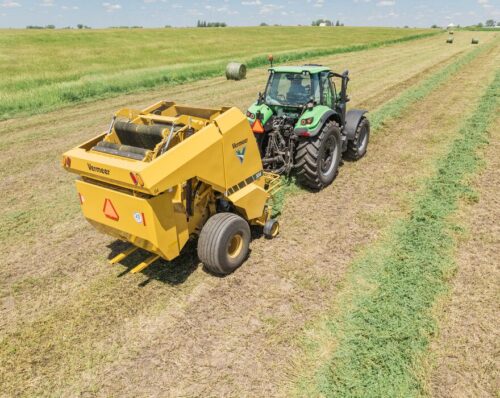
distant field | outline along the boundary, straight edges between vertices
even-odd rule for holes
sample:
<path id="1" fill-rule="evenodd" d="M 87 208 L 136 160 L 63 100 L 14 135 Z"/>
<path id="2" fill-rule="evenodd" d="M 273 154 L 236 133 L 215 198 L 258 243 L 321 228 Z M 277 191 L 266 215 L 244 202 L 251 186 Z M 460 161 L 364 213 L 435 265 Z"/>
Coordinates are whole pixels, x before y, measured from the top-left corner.
<path id="1" fill-rule="evenodd" d="M 365 28 L 340 27 L 332 28 L 306 27 L 251 27 L 245 28 L 202 29 L 197 28 L 118 30 L 60 30 L 48 31 L 20 30 L 0 30 L 0 120 L 30 113 L 40 113 L 66 105 L 171 83 L 182 82 L 222 74 L 226 63 L 231 60 L 245 61 L 252 66 L 262 65 L 268 52 L 285 58 L 297 58 L 310 55 L 324 55 L 376 46 L 395 41 L 410 39 L 414 36 L 433 32 L 425 29 Z"/>

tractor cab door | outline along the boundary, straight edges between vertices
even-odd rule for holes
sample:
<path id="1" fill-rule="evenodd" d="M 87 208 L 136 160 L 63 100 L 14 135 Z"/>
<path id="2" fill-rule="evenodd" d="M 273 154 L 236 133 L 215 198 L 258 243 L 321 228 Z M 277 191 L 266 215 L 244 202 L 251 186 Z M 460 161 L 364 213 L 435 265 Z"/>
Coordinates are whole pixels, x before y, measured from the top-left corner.
<path id="1" fill-rule="evenodd" d="M 321 104 L 327 106 L 332 109 L 335 109 L 336 99 L 337 101 L 335 87 L 332 83 L 329 72 L 321 72 L 320 75 L 320 84 L 321 100 Z"/>

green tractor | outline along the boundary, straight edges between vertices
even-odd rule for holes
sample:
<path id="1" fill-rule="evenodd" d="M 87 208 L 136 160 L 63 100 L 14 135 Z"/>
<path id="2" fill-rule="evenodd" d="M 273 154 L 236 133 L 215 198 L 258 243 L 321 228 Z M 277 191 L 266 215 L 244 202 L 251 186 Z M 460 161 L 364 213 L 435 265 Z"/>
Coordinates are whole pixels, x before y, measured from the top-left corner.
<path id="1" fill-rule="evenodd" d="M 279 174 L 290 175 L 294 170 L 299 183 L 313 190 L 319 190 L 332 183 L 337 174 L 342 155 L 347 159 L 358 160 L 366 154 L 369 139 L 370 127 L 365 110 L 346 110 L 346 105 L 349 100 L 347 95 L 348 71 L 341 74 L 335 73 L 323 66 L 310 64 L 302 66 L 291 66 L 271 67 L 268 81 L 264 92 L 259 94 L 258 100 L 248 110 L 246 115 L 251 125 L 259 147 L 265 170 Z M 334 78 L 340 79 L 341 85 L 340 94 L 336 90 Z"/>

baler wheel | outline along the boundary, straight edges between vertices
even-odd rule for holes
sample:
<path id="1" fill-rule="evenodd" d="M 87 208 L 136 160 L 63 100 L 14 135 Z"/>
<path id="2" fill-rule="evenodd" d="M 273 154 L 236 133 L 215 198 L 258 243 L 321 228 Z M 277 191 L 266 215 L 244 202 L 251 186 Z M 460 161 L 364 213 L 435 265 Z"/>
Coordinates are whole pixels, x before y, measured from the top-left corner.
<path id="1" fill-rule="evenodd" d="M 263 233 L 266 238 L 269 239 L 275 238 L 279 233 L 280 228 L 279 223 L 276 219 L 269 219 L 265 224 L 263 229 Z"/>
<path id="2" fill-rule="evenodd" d="M 208 219 L 206 223 L 203 227 L 198 240 L 198 257 L 208 270 L 215 274 L 224 275 L 231 273 L 243 263 L 248 255 L 250 239 L 250 228 L 248 222 L 241 217 L 233 213 L 217 213 Z"/>

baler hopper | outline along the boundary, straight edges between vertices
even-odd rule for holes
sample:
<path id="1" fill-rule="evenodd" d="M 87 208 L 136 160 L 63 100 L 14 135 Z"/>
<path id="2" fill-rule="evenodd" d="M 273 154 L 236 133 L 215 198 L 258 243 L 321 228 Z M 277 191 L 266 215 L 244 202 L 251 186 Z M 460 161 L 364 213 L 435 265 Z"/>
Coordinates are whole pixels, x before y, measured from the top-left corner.
<path id="1" fill-rule="evenodd" d="M 120 261 L 139 248 L 149 251 L 152 255 L 135 267 L 131 272 L 139 272 L 160 257 L 169 261 L 177 257 L 190 237 L 198 237 L 198 256 L 207 268 L 215 273 L 224 274 L 231 272 L 244 262 L 249 252 L 250 225 L 263 226 L 266 237 L 275 237 L 279 228 L 277 221 L 271 218 L 271 197 L 279 188 L 279 176 L 264 172 L 259 150 L 246 117 L 239 109 L 226 107 L 213 109 L 179 105 L 173 102 L 163 101 L 143 110 L 123 109 L 115 114 L 108 131 L 65 153 L 62 159 L 64 168 L 79 175 L 76 186 L 83 213 L 87 220 L 100 231 L 133 244 L 130 248 L 112 259 L 112 263 Z"/>

